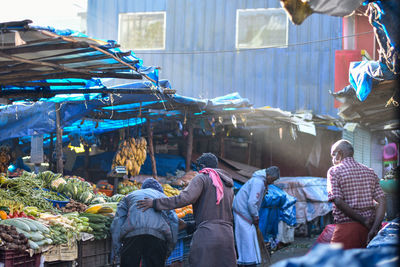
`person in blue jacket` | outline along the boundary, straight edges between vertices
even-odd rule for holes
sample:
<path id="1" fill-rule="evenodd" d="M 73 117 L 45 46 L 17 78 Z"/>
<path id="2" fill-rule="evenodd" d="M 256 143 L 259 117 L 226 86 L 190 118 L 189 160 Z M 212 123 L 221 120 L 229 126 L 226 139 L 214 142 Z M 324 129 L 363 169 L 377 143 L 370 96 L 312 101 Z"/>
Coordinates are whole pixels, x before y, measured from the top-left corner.
<path id="1" fill-rule="evenodd" d="M 120 261 L 120 267 L 132 266 L 130 267 L 139 267 L 142 260 L 142 266 L 151 267 L 155 267 L 164 266 L 167 258 L 174 248 L 177 241 L 178 229 L 179 224 L 177 215 L 173 210 L 157 211 L 151 208 L 144 212 L 136 207 L 137 201 L 146 198 L 165 198 L 166 196 L 163 192 L 162 186 L 154 178 L 149 178 L 144 181 L 140 190 L 133 191 L 123 198 L 118 205 L 114 219 L 111 226 L 112 242 L 112 251 L 111 258 L 114 263 Z"/>
<path id="2" fill-rule="evenodd" d="M 236 195 L 233 202 L 233 211 L 235 227 L 235 237 L 238 254 L 239 257 L 237 263 L 244 266 L 255 266 L 261 263 L 261 257 L 260 250 L 257 239 L 256 226 L 258 227 L 259 221 L 259 210 L 263 199 L 268 190 L 268 185 L 271 184 L 280 177 L 279 167 L 273 166 L 266 169 L 259 170 L 253 173 L 252 177 L 242 186 Z"/>

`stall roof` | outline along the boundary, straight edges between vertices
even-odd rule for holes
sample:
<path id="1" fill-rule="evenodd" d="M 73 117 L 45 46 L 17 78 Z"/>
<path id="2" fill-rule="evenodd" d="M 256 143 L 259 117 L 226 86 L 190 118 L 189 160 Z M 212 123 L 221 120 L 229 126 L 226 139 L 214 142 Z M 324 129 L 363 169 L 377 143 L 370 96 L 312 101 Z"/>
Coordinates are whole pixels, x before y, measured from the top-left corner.
<path id="1" fill-rule="evenodd" d="M 86 93 L 105 93 L 109 92 L 98 78 L 120 78 L 134 80 L 145 79 L 158 86 L 158 68 L 144 66 L 142 60 L 131 51 L 123 51 L 118 48 L 119 46 L 115 41 L 94 39 L 81 33 L 70 30 L 59 30 L 49 27 L 37 27 L 28 25 L 33 21 L 23 21 L 0 23 L 1 36 L 0 53 L 0 98 L 5 98 L 10 100 L 48 98 L 57 94 Z M 128 93 L 130 88 L 125 88 Z"/>
<path id="2" fill-rule="evenodd" d="M 0 141 L 11 138 L 33 135 L 34 133 L 43 134 L 55 132 L 55 119 L 56 103 L 60 103 L 61 125 L 66 133 L 96 134 L 121 128 L 129 127 L 144 123 L 146 119 L 157 120 L 163 120 L 166 116 L 175 119 L 180 119 L 186 116 L 186 112 L 192 112 L 203 113 L 214 112 L 225 109 L 248 108 L 252 106 L 247 99 L 242 99 L 238 93 L 234 93 L 214 99 L 197 99 L 181 96 L 164 94 L 156 88 L 152 94 L 113 94 L 105 96 L 101 94 L 74 95 L 68 98 L 58 95 L 45 101 L 27 102 L 16 102 L 11 105 L 0 105 Z M 151 86 L 149 81 L 137 84 L 130 84 L 129 88 L 135 88 Z M 168 86 L 168 81 L 160 81 L 161 85 Z M 122 90 L 124 86 L 114 87 Z"/>
<path id="3" fill-rule="evenodd" d="M 356 122 L 361 124 L 373 131 L 376 130 L 396 130 L 400 129 L 399 119 L 398 115 L 400 111 L 399 103 L 400 99 L 399 92 L 399 85 L 398 80 L 392 80 L 388 81 L 382 81 L 373 86 L 373 90 L 365 101 L 361 101 L 357 98 L 355 90 L 350 85 L 341 91 L 333 94 L 334 97 L 342 103 L 339 109 L 339 114 L 346 122 Z"/>

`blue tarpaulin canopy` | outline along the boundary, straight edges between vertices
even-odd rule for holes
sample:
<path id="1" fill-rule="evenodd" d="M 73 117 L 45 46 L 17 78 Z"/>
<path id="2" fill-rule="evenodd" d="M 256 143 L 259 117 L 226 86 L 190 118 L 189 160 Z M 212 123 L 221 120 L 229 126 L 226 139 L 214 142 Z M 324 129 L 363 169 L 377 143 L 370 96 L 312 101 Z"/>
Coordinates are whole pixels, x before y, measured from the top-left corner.
<path id="1" fill-rule="evenodd" d="M 225 108 L 241 108 L 250 106 L 249 100 L 241 98 L 238 93 L 233 93 L 226 96 L 213 99 L 198 99 L 175 95 L 163 94 L 161 90 L 150 82 L 142 82 L 116 86 L 111 89 L 134 88 L 140 90 L 144 88 L 155 87 L 152 94 L 113 94 L 109 95 L 97 94 L 87 94 L 61 95 L 35 102 L 17 102 L 12 105 L 6 105 L 0 106 L 0 126 L 8 126 L 0 128 L 0 140 L 26 136 L 34 133 L 41 134 L 49 134 L 56 131 L 55 117 L 56 103 L 60 103 L 61 125 L 65 133 L 96 134 L 121 128 L 130 127 L 144 123 L 148 119 L 156 120 L 160 115 L 170 116 L 185 115 L 180 111 L 192 109 L 196 112 L 201 111 L 205 113 L 210 112 L 218 112 Z M 164 86 L 169 87 L 169 81 L 159 81 Z"/>

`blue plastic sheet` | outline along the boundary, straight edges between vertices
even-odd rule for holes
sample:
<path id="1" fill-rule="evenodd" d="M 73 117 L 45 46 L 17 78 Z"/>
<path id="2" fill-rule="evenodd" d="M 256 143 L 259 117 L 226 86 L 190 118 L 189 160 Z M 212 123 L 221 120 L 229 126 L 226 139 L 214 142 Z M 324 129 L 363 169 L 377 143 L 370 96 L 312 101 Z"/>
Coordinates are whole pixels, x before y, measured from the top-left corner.
<path id="1" fill-rule="evenodd" d="M 398 12 L 400 9 L 400 1 L 396 0 L 387 0 L 383 1 L 370 1 L 372 2 L 369 7 L 369 19 L 375 31 L 375 36 L 381 47 L 381 51 L 380 56 L 381 61 L 387 65 L 391 72 L 398 74 L 400 71 L 400 65 L 398 61 L 400 50 L 399 42 L 400 38 L 400 33 L 399 29 L 400 25 L 400 17 Z"/>
<path id="2" fill-rule="evenodd" d="M 146 119 L 134 118 L 123 120 L 118 120 L 106 119 L 98 121 L 88 119 L 82 120 L 87 114 L 91 113 L 94 109 L 98 110 L 102 109 L 115 112 L 125 112 L 134 109 L 138 110 L 141 102 L 143 107 L 158 103 L 163 103 L 170 102 L 169 105 L 173 107 L 175 103 L 179 103 L 187 105 L 194 105 L 208 111 L 216 111 L 222 107 L 229 108 L 233 108 L 250 105 L 247 99 L 241 98 L 239 94 L 235 93 L 209 100 L 197 99 L 188 97 L 163 95 L 160 90 L 151 83 L 146 81 L 139 83 L 133 83 L 121 85 L 113 87 L 118 89 L 129 88 L 155 88 L 155 92 L 159 92 L 159 94 L 137 94 L 115 95 L 112 98 L 104 97 L 100 94 L 89 94 L 59 95 L 42 102 L 22 102 L 12 105 L 0 106 L 0 140 L 18 137 L 29 136 L 35 131 L 40 134 L 47 134 L 56 132 L 55 121 L 55 103 L 61 103 L 61 125 L 66 133 L 93 134 L 97 134 L 122 128 L 129 127 L 144 123 Z M 170 87 L 168 80 L 164 80 L 159 82 L 166 88 Z M 170 112 L 172 116 L 179 113 Z"/>
<path id="3" fill-rule="evenodd" d="M 38 134 L 49 133 L 55 130 L 56 115 L 54 103 L 42 103 L 28 104 L 18 104 L 0 107 L 0 141 L 22 136 L 31 136 L 35 132 Z"/>
<path id="4" fill-rule="evenodd" d="M 399 258 L 397 254 L 397 249 L 393 247 L 389 247 L 365 249 L 353 249 L 345 250 L 329 244 L 317 244 L 310 252 L 304 256 L 281 261 L 272 265 L 274 267 L 312 267 L 316 266 L 333 267 L 343 266 L 350 267 L 373 267 L 377 266 L 382 267 L 392 267 L 397 266 L 399 262 Z"/>
<path id="5" fill-rule="evenodd" d="M 167 176 L 168 172 L 170 174 L 175 174 L 177 169 L 178 170 L 184 170 L 186 165 L 185 160 L 183 157 L 174 155 L 164 154 L 155 154 L 156 164 L 157 170 L 157 174 L 161 176 Z M 150 157 L 148 156 L 145 161 L 141 168 L 140 174 L 152 174 L 152 170 Z"/>
<path id="6" fill-rule="evenodd" d="M 277 236 L 278 232 L 278 228 L 280 209 L 279 207 L 271 207 L 269 208 L 261 208 L 259 212 L 259 228 L 263 235 L 265 243 L 266 242 L 268 242 L 271 238 L 275 238 Z"/>
<path id="7" fill-rule="evenodd" d="M 393 246 L 395 247 L 399 245 L 399 234 L 400 218 L 396 218 L 388 223 L 385 227 L 381 229 L 378 233 L 370 242 L 367 247 L 368 248 L 384 247 L 389 246 Z"/>
<path id="8" fill-rule="evenodd" d="M 284 191 L 278 187 L 274 185 L 269 185 L 268 194 L 264 198 L 259 211 L 260 222 L 259 226 L 262 233 L 265 241 L 268 241 L 271 237 L 275 238 L 278 232 L 278 224 L 281 219 L 283 221 L 292 227 L 296 224 L 296 207 L 295 209 L 296 198 L 288 194 Z"/>
<path id="9" fill-rule="evenodd" d="M 360 101 L 364 101 L 367 98 L 371 91 L 373 86 L 373 80 L 381 81 L 386 80 L 390 80 L 394 79 L 393 73 L 389 71 L 386 65 L 376 61 L 361 61 L 359 62 L 351 62 L 349 69 L 349 81 L 352 87 L 355 89 L 357 97 Z"/>
<path id="10" fill-rule="evenodd" d="M 104 172 L 109 172 L 111 169 L 112 160 L 115 154 L 116 153 L 112 151 L 110 152 L 106 152 L 92 156 L 90 157 L 89 168 L 90 169 L 95 169 L 100 170 Z M 84 168 L 85 156 L 77 156 L 74 164 L 73 169 Z"/>
<path id="11" fill-rule="evenodd" d="M 27 103 L 17 103 L 13 105 L 1 106 L 0 109 L 0 141 L 25 136 L 30 136 L 34 134 L 48 134 L 56 132 L 56 110 L 55 103 L 47 102 L 36 102 L 34 103 L 31 102 Z M 60 108 L 61 120 L 61 127 L 68 127 L 75 122 L 90 112 L 97 105 L 91 102 L 85 105 L 78 103 L 63 103 Z"/>
<path id="12" fill-rule="evenodd" d="M 296 207 L 295 203 L 297 202 L 297 199 L 294 197 L 288 194 L 286 194 L 286 200 L 284 204 L 280 210 L 279 219 L 284 222 L 290 226 L 295 226 L 297 222 L 296 219 Z"/>

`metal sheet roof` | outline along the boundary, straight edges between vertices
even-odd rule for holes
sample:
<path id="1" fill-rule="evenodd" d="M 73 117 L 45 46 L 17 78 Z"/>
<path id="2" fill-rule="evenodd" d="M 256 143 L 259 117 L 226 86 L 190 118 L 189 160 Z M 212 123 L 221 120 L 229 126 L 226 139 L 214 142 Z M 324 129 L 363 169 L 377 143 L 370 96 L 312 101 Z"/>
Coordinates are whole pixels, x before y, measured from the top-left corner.
<path id="1" fill-rule="evenodd" d="M 399 130 L 400 128 L 399 116 L 400 108 L 399 104 L 400 100 L 399 89 L 399 80 L 392 80 L 388 81 L 384 81 L 374 84 L 371 92 L 365 101 L 360 101 L 356 96 L 354 89 L 350 86 L 339 92 L 332 95 L 342 103 L 339 109 L 339 114 L 346 122 L 356 122 L 361 124 L 371 130 Z"/>
<path id="2" fill-rule="evenodd" d="M 29 27 L 30 20 L 16 22 L 0 23 L 0 35 L 1 39 L 0 48 L 0 97 L 12 98 L 16 96 L 20 97 L 36 95 L 40 97 L 50 97 L 57 93 L 66 93 L 71 89 L 73 93 L 77 93 L 79 89 L 99 89 L 105 88 L 98 78 L 120 78 L 138 80 L 144 78 L 158 86 L 158 68 L 143 66 L 142 61 L 131 51 L 121 51 L 115 41 L 106 41 L 92 38 L 77 32 L 69 30 L 56 30 L 50 27 Z"/>

